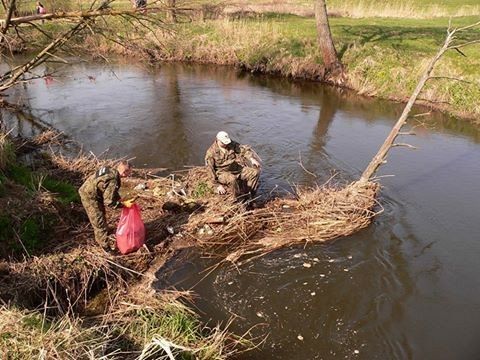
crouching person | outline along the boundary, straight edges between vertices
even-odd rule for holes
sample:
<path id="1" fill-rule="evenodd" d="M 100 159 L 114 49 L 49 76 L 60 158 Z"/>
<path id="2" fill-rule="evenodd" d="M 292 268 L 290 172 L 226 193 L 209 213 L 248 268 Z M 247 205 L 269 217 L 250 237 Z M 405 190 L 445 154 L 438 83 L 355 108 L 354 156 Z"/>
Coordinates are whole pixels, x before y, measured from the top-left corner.
<path id="1" fill-rule="evenodd" d="M 206 166 L 212 181 L 216 186 L 216 192 L 222 195 L 226 193 L 226 186 L 230 188 L 237 199 L 240 199 L 254 196 L 258 188 L 261 169 L 260 166 L 260 160 L 256 153 L 248 146 L 232 141 L 226 132 L 220 131 L 217 135 L 214 142 L 207 151 L 205 158 Z"/>
<path id="2" fill-rule="evenodd" d="M 109 244 L 108 237 L 108 229 L 105 211 L 105 205 L 114 208 L 118 208 L 122 206 L 129 207 L 133 204 L 132 200 L 121 202 L 119 191 L 121 184 L 121 178 L 128 177 L 131 173 L 131 167 L 129 163 L 121 160 L 115 168 L 106 167 L 102 167 L 93 174 L 87 178 L 79 190 L 80 197 L 90 222 L 93 228 L 96 242 L 105 250 L 113 249 L 114 243 Z"/>

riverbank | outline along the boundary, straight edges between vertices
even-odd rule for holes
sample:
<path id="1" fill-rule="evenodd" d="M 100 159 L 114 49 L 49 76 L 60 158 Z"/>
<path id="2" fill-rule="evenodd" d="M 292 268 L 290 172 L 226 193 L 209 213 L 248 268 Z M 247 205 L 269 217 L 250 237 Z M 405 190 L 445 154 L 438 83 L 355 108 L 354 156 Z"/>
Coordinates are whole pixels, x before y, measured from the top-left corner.
<path id="1" fill-rule="evenodd" d="M 0 300 L 0 354 L 2 358 L 68 358 L 83 359 L 100 358 L 145 359 L 169 351 L 180 356 L 193 356 L 200 359 L 224 359 L 238 350 L 238 339 L 218 327 L 210 330 L 200 323 L 196 314 L 183 304 L 190 299 L 189 293 L 173 291 L 155 292 L 151 287 L 155 272 L 175 250 L 191 244 L 187 241 L 177 241 L 172 245 L 166 238 L 171 235 L 163 228 L 173 217 L 157 215 L 161 208 L 155 206 L 155 199 L 139 200 L 144 205 L 144 219 L 149 236 L 147 243 L 150 250 L 122 257 L 116 252 L 106 253 L 96 245 L 77 194 L 78 185 L 97 165 L 111 162 L 90 157 L 67 158 L 54 151 L 65 140 L 61 134 L 48 131 L 33 138 L 12 138 L 4 133 L 0 134 L 0 238 L 2 242 L 0 249 Z M 170 181 L 166 179 L 156 183 L 156 189 L 163 194 Z M 115 226 L 118 213 L 108 211 L 110 226 Z M 133 179 L 125 188 L 130 191 Z"/>
<path id="2" fill-rule="evenodd" d="M 87 53 L 101 60 L 107 59 L 113 54 L 125 55 L 155 65 L 165 61 L 189 62 L 233 66 L 248 72 L 270 74 L 297 79 L 316 81 L 324 81 L 324 70 L 317 44 L 315 19 L 309 16 L 301 16 L 273 13 L 241 12 L 237 14 L 209 10 L 200 17 L 187 13 L 179 14 L 179 23 L 161 25 L 141 26 L 125 19 L 112 17 L 106 19 L 105 26 L 93 34 L 89 32 L 73 40 L 69 51 L 74 50 L 78 53 Z M 373 18 L 331 17 L 330 23 L 336 48 L 345 67 L 347 76 L 343 86 L 352 89 L 361 95 L 403 102 L 407 101 L 416 85 L 421 73 L 443 43 L 450 18 L 442 17 L 420 19 L 379 17 Z M 418 102 L 431 108 L 479 123 L 480 107 L 477 100 L 480 96 L 480 49 L 477 44 L 462 48 L 461 52 L 448 51 L 435 68 L 432 79 L 428 82 Z M 34 50 L 45 45 L 46 38 L 33 36 L 29 29 L 24 36 L 27 50 Z M 55 37 L 69 25 L 60 21 L 43 23 L 42 29 Z M 461 42 L 480 40 L 480 29 L 475 28 L 458 35 Z M 462 27 L 478 21 L 478 16 L 452 18 L 452 27 Z M 164 21 L 164 14 L 150 14 L 158 20 Z"/>
<path id="3" fill-rule="evenodd" d="M 267 14 L 254 18 L 211 20 L 174 25 L 174 33 L 169 29 L 157 29 L 154 34 L 146 32 L 140 35 L 116 19 L 111 20 L 110 26 L 119 31 L 119 35 L 126 39 L 127 46 L 120 46 L 98 36 L 87 36 L 82 47 L 95 57 L 106 57 L 113 52 L 137 57 L 154 64 L 164 61 L 180 61 L 235 66 L 245 71 L 278 75 L 295 79 L 322 81 L 324 72 L 316 41 L 315 21 L 311 18 L 289 15 Z M 342 61 L 346 65 L 347 79 L 345 85 L 362 95 L 404 102 L 408 100 L 423 70 L 443 42 L 448 24 L 448 19 L 372 19 L 331 18 L 331 26 L 335 43 Z M 434 78 L 426 86 L 419 102 L 431 108 L 477 122 L 480 117 L 480 107 L 477 100 L 480 96 L 480 76 L 477 70 L 480 65 L 480 48 L 475 45 L 461 49 L 463 54 L 453 51 L 447 53 L 434 70 Z M 470 41 L 480 38 L 480 30 L 473 29 L 461 35 L 461 41 Z M 465 17 L 452 20 L 452 26 L 464 26 L 479 20 L 474 17 Z"/>

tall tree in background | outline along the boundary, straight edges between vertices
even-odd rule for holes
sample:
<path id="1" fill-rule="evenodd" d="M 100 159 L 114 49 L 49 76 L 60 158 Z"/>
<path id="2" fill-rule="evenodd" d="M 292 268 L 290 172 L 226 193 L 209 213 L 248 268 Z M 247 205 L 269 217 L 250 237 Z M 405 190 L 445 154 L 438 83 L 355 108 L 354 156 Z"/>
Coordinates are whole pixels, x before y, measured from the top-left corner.
<path id="1" fill-rule="evenodd" d="M 335 82 L 342 81 L 344 69 L 342 64 L 338 57 L 333 41 L 329 25 L 326 5 L 325 0 L 316 0 L 315 5 L 315 15 L 316 21 L 318 42 L 325 68 L 325 79 L 335 81 Z"/>

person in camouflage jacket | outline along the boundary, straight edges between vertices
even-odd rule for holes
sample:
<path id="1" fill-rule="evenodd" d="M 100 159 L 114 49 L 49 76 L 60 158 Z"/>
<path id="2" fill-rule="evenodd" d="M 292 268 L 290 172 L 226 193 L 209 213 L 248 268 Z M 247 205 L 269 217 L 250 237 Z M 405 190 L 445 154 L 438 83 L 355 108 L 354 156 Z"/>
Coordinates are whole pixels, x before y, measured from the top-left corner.
<path id="1" fill-rule="evenodd" d="M 79 193 L 81 200 L 94 231 L 95 239 L 97 243 L 105 249 L 109 249 L 108 238 L 108 229 L 105 212 L 105 205 L 114 208 L 118 208 L 122 206 L 131 206 L 131 203 L 127 201 L 122 203 L 120 197 L 119 191 L 121 184 L 121 178 L 129 176 L 131 172 L 131 167 L 128 162 L 122 161 L 114 168 L 106 167 L 102 167 L 93 174 L 89 176 L 79 189 Z"/>
<path id="2" fill-rule="evenodd" d="M 231 140 L 228 134 L 221 130 L 217 135 L 216 139 L 206 152 L 205 161 L 208 172 L 218 194 L 226 194 L 226 186 L 230 187 L 236 199 L 247 195 L 253 196 L 256 192 L 258 188 L 261 169 L 259 156 L 248 146 L 243 145 Z"/>

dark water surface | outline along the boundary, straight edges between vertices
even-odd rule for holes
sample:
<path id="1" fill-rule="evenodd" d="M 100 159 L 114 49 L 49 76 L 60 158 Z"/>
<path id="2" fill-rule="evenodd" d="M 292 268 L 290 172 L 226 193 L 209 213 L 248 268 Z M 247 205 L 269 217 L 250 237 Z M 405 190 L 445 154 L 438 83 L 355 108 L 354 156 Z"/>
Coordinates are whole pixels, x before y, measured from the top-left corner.
<path id="1" fill-rule="evenodd" d="M 367 230 L 331 243 L 280 250 L 238 269 L 220 268 L 208 275 L 204 271 L 212 262 L 186 252 L 160 272 L 158 286 L 174 285 L 178 288 L 194 288 L 201 298 L 196 303 L 204 319 L 214 324 L 235 317 L 231 330 L 241 334 L 250 329 L 256 335 L 269 335 L 260 350 L 242 354 L 243 359 L 480 359 L 480 131 L 469 123 L 437 115 L 412 120 L 418 136 L 404 139 L 419 148 L 416 152 L 402 148 L 394 149 L 379 175 L 396 175 L 380 179 L 383 186 L 381 202 L 385 210 Z M 310 83 L 295 83 L 279 79 L 241 75 L 228 68 L 165 65 L 154 71 L 131 65 L 116 65 L 111 68 L 93 64 L 79 64 L 69 68 L 61 68 L 55 81 L 38 80 L 14 93 L 33 108 L 33 115 L 65 132 L 98 155 L 109 148 L 109 155 L 133 157 L 135 165 L 178 169 L 186 165 L 199 165 L 216 132 L 222 129 L 241 142 L 251 144 L 263 158 L 262 192 L 287 188 L 292 183 L 323 182 L 336 172 L 344 182 L 356 179 L 374 154 L 400 113 L 402 105 L 365 99 Z M 299 161 L 310 171 L 319 175 L 316 179 L 301 168 Z M 29 125 L 22 121 L 19 125 L 26 132 L 32 131 Z"/>

